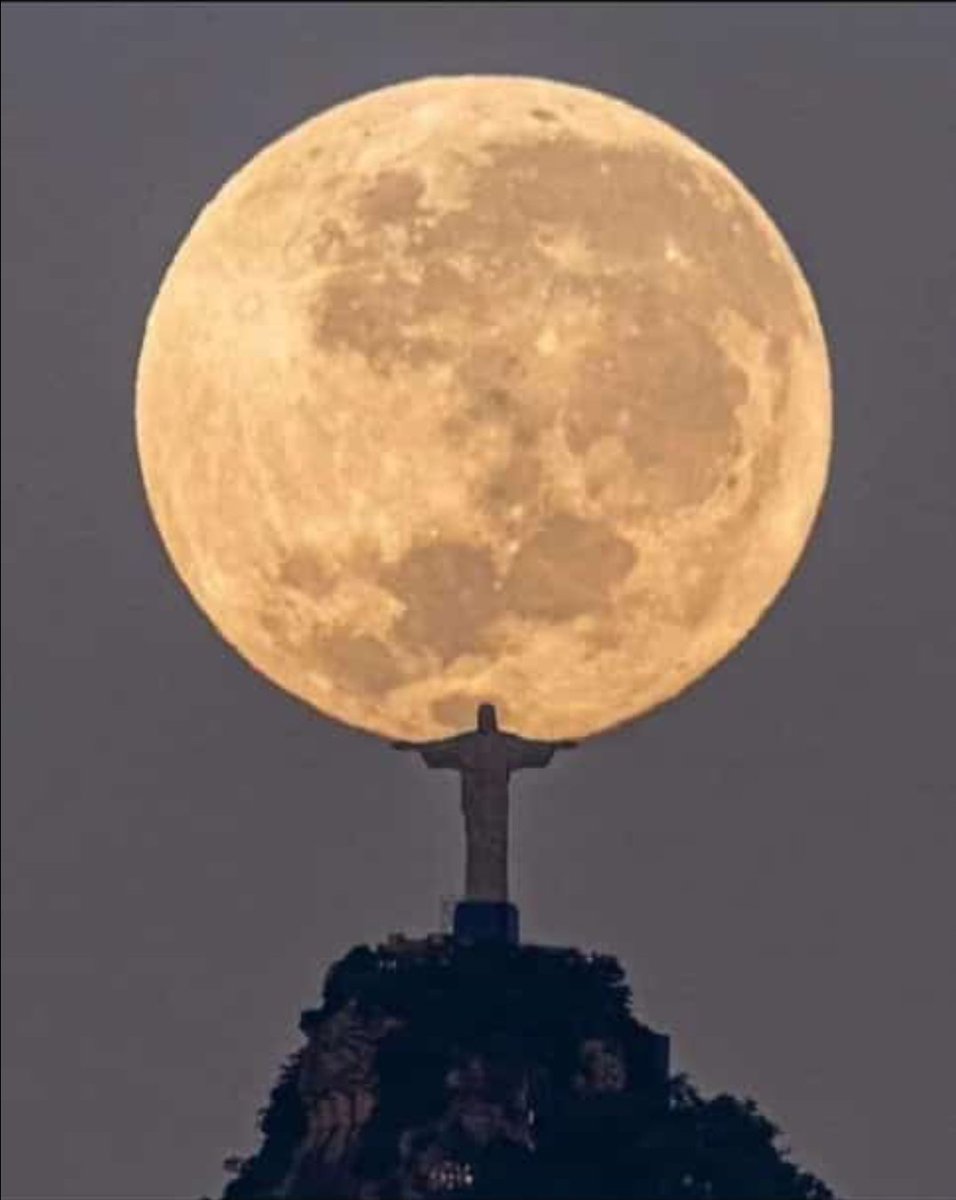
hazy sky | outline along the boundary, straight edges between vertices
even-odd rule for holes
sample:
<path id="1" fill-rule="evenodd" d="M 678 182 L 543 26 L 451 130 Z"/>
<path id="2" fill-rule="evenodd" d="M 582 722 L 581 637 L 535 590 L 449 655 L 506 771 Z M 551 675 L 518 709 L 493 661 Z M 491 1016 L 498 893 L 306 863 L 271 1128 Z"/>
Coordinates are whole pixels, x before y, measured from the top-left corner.
<path id="1" fill-rule="evenodd" d="M 189 1198 L 222 1187 L 221 1158 L 255 1147 L 254 1120 L 327 966 L 355 943 L 437 927 L 441 897 L 460 888 L 462 847 L 456 780 L 321 718 L 259 678 L 218 638 L 172 574 L 144 504 L 133 441 L 133 375 L 146 314 L 168 260 L 203 203 L 260 146 L 329 104 L 387 83 L 429 74 L 540 74 L 614 93 L 665 118 L 721 157 L 759 197 L 787 236 L 815 290 L 834 359 L 837 442 L 825 509 L 796 578 L 754 636 L 706 680 L 650 718 L 588 744 L 515 783 L 515 880 L 526 939 L 616 953 L 631 976 L 639 1015 L 672 1036 L 675 1062 L 705 1090 L 749 1094 L 784 1130 L 798 1160 L 851 1198 L 952 1196 L 954 774 L 954 215 L 956 211 L 956 8 L 950 5 L 12 4 L 4 5 L 4 708 L 5 980 L 5 1197 Z"/>

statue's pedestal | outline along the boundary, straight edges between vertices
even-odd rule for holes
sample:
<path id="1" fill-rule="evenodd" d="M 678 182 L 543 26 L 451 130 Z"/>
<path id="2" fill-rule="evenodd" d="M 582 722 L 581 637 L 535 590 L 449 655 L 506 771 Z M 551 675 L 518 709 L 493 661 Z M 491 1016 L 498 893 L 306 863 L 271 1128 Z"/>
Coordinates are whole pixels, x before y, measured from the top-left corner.
<path id="1" fill-rule="evenodd" d="M 499 902 L 466 900 L 458 903 L 455 908 L 453 929 L 455 941 L 462 943 L 491 942 L 511 944 L 517 944 L 519 940 L 519 917 L 517 907 L 509 902 Z"/>

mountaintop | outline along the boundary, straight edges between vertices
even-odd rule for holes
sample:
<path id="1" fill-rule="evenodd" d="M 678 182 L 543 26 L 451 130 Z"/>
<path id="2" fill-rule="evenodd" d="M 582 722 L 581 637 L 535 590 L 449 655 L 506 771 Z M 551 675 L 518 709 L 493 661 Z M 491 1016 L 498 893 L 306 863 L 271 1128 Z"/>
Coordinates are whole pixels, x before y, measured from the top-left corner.
<path id="1" fill-rule="evenodd" d="M 383 947 L 356 947 L 328 971 L 321 1007 L 303 1012 L 299 1025 L 307 1041 L 285 1064 L 259 1121 L 264 1141 L 256 1154 L 225 1164 L 234 1173 L 223 1200 L 465 1200 L 833 1200 L 825 1184 L 796 1167 L 776 1144 L 778 1132 L 751 1101 L 721 1095 L 705 1101 L 684 1077 L 669 1074 L 668 1039 L 635 1019 L 622 969 L 614 958 L 570 949 L 498 943 L 465 944 L 442 934 L 420 940 L 392 937 Z"/>

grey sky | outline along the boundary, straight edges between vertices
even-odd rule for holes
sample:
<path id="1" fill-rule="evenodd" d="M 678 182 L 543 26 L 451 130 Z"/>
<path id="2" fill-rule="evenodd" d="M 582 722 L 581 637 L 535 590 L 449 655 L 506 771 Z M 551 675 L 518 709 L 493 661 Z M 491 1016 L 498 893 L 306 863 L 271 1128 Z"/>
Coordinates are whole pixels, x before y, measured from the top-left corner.
<path id="1" fill-rule="evenodd" d="M 516 781 L 514 881 L 527 939 L 614 952 L 628 969 L 640 1015 L 673 1036 L 676 1061 L 704 1089 L 749 1094 L 782 1126 L 798 1160 L 852 1198 L 952 1196 L 954 747 L 954 276 L 956 7 L 944 5 L 7 4 L 4 8 L 4 489 L 5 1197 L 192 1197 L 221 1188 L 220 1159 L 255 1145 L 254 1119 L 326 967 L 353 944 L 436 927 L 441 896 L 459 889 L 462 853 L 457 783 L 368 737 L 319 718 L 254 674 L 218 638 L 171 573 L 143 501 L 133 440 L 133 374 L 146 313 L 168 260 L 202 204 L 258 148 L 310 114 L 375 86 L 423 75 L 496 72 L 551 76 L 619 95 L 665 118 L 722 158 L 764 202 L 801 260 L 817 296 L 834 360 L 837 442 L 826 506 L 796 580 L 742 650 L 674 704 Z"/>

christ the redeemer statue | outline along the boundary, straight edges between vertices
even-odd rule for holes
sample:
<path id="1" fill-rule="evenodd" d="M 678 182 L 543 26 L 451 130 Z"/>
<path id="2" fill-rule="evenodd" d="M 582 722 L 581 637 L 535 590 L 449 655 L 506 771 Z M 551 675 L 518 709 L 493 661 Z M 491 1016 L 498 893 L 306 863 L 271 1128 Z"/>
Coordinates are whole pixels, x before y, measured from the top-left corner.
<path id="1" fill-rule="evenodd" d="M 455 769 L 461 774 L 461 789 L 466 838 L 466 903 L 508 904 L 508 859 L 509 777 L 514 770 L 547 766 L 557 749 L 573 748 L 578 743 L 566 740 L 548 742 L 530 740 L 498 728 L 495 707 L 484 702 L 477 709 L 477 729 L 445 739 L 429 742 L 392 742 L 396 749 L 419 751 L 428 767 Z"/>

